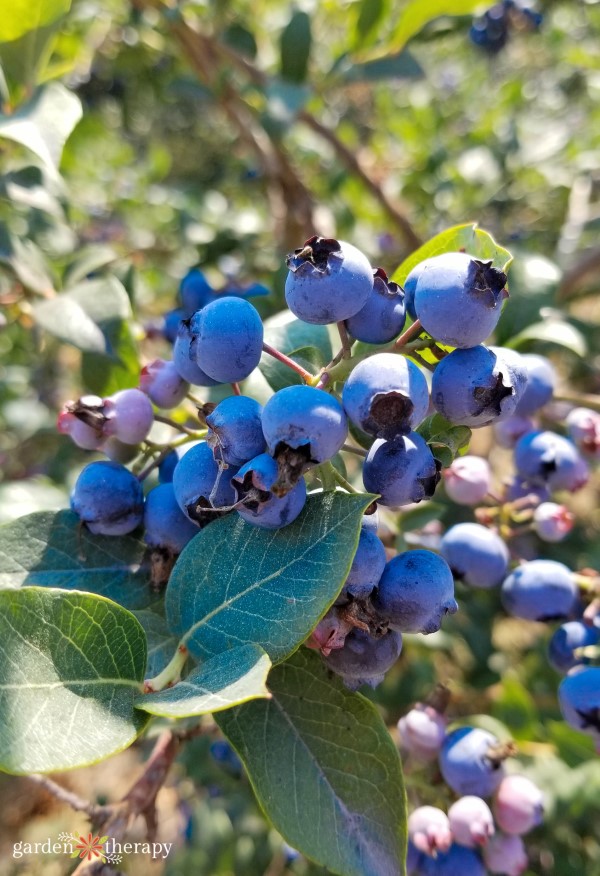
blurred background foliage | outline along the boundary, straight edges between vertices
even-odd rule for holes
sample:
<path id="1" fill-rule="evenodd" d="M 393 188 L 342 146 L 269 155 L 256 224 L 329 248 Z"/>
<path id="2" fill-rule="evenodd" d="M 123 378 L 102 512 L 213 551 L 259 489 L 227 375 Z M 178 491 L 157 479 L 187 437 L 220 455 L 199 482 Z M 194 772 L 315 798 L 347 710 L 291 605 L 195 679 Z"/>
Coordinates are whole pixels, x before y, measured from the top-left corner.
<path id="1" fill-rule="evenodd" d="M 503 50 L 489 53 L 469 40 L 469 28 L 487 5 L 466 0 L 298 0 L 198 0 L 168 5 L 156 0 L 39 0 L 13 3 L 0 26 L 0 417 L 0 520 L 66 504 L 69 485 L 88 456 L 55 431 L 56 412 L 66 398 L 136 384 L 141 362 L 169 351 L 159 332 L 164 312 L 176 306 L 178 283 L 198 263 L 217 288 L 257 281 L 271 291 L 256 303 L 265 318 L 283 309 L 284 254 L 315 232 L 349 239 L 390 272 L 423 241 L 452 224 L 475 221 L 515 254 L 509 277 L 511 297 L 497 333 L 498 342 L 549 354 L 560 372 L 563 396 L 595 396 L 600 390 L 598 334 L 600 319 L 600 2 L 547 0 L 537 7 L 544 17 L 537 30 L 515 14 Z M 600 874 L 600 768 L 586 739 L 560 722 L 555 695 L 558 679 L 544 659 L 549 629 L 504 617 L 496 592 L 460 590 L 461 611 L 438 634 L 414 641 L 381 687 L 373 695 L 390 726 L 439 679 L 451 685 L 454 717 L 470 716 L 519 740 L 520 766 L 544 787 L 549 802 L 547 822 L 530 837 L 531 874 Z M 247 781 L 234 764 L 217 762 L 203 738 L 189 745 L 164 795 L 167 836 L 174 837 L 179 851 L 152 871 L 185 876 L 315 874 L 323 872 L 288 850 L 260 816 Z M 4 778 L 0 788 L 15 804 L 3 812 L 3 871 L 62 873 L 59 861 L 12 862 L 7 851 L 14 838 L 45 837 L 53 823 L 68 831 L 72 815 L 30 792 L 19 806 L 20 780 Z M 600 565 L 598 483 L 583 496 L 568 497 L 581 522 L 566 543 L 543 551 L 575 567 Z M 459 520 L 461 512 L 440 494 L 436 502 L 385 523 L 400 546 L 434 539 L 440 520 Z M 440 778 L 407 763 L 410 801 L 445 803 Z M 82 772 L 88 795 L 107 793 L 105 765 Z M 132 776 L 146 748 L 141 744 L 111 768 Z M 500 483 L 509 455 L 494 448 L 492 460 Z M 474 452 L 490 454 L 492 437 L 480 429 Z M 74 305 L 94 282 L 95 304 Z M 90 320 L 102 333 L 99 348 L 87 333 Z M 549 411 L 554 428 L 565 409 L 558 403 Z M 540 550 L 532 536 L 523 553 Z"/>

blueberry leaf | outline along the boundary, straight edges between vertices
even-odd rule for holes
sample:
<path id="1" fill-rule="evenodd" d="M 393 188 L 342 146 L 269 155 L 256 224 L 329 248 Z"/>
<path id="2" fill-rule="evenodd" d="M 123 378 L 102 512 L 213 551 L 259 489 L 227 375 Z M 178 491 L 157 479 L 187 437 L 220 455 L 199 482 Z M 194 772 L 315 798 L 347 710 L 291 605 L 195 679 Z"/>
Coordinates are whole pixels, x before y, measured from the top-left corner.
<path id="1" fill-rule="evenodd" d="M 267 816 L 289 844 L 331 871 L 346 876 L 397 876 L 404 872 L 406 845 L 406 805 L 401 764 L 398 752 L 376 708 L 361 695 L 348 692 L 339 679 L 328 671 L 319 656 L 302 647 L 287 661 L 274 669 L 269 676 L 271 699 L 254 701 L 219 714 L 215 718 L 243 761 L 259 802 Z"/>
<path id="2" fill-rule="evenodd" d="M 329 334 L 325 326 L 307 324 L 294 317 L 288 310 L 274 315 L 265 321 L 265 341 L 278 350 L 288 355 L 304 367 L 315 372 L 331 360 L 333 354 Z M 301 378 L 294 371 L 267 354 L 263 354 L 258 367 L 273 390 L 277 391 L 286 386 L 302 382 Z"/>
<path id="3" fill-rule="evenodd" d="M 214 656 L 173 686 L 158 692 L 140 695 L 135 702 L 136 707 L 151 714 L 171 718 L 181 718 L 221 711 L 250 700 L 270 696 L 265 684 L 271 663 L 263 649 L 255 645 L 243 645 Z"/>
<path id="4" fill-rule="evenodd" d="M 306 79 L 312 41 L 310 16 L 304 11 L 298 11 L 293 14 L 281 35 L 280 41 L 281 63 L 281 74 L 283 78 L 295 83 L 302 83 Z"/>
<path id="5" fill-rule="evenodd" d="M 21 590 L 0 592 L 0 768 L 13 773 L 50 772 L 94 763 L 128 747 L 145 727 L 146 717 L 134 709 L 134 700 L 141 689 L 146 661 L 146 641 L 142 627 L 130 612 L 104 598 L 95 595 L 52 589 L 26 588 Z"/>
<path id="6" fill-rule="evenodd" d="M 236 515 L 229 515 L 213 522 L 199 533 L 183 550 L 172 572 L 166 593 L 166 617 L 170 629 L 197 659 L 205 659 L 239 645 L 251 643 L 261 646 L 274 663 L 284 660 L 305 640 L 336 598 L 346 578 L 357 546 L 362 513 L 374 498 L 366 494 L 327 493 L 309 497 L 303 511 L 294 523 L 278 530 L 263 530 L 244 522 Z"/>
<path id="7" fill-rule="evenodd" d="M 112 537 L 93 535 L 81 525 L 77 515 L 69 511 L 50 512 L 42 511 L 25 516 L 0 527 L 0 590 L 31 586 L 50 587 L 91 592 L 111 599 L 129 609 L 147 607 L 153 600 L 147 571 L 142 565 L 145 545 L 133 536 Z"/>
<path id="8" fill-rule="evenodd" d="M 471 431 L 468 427 L 461 425 L 453 425 L 441 415 L 437 413 L 425 419 L 415 430 L 421 435 L 428 444 L 435 458 L 439 460 L 443 468 L 450 466 L 453 460 L 467 451 L 471 437 Z"/>
<path id="9" fill-rule="evenodd" d="M 165 616 L 156 610 L 152 609 L 144 609 L 132 612 L 143 628 L 147 638 L 147 663 L 145 673 L 146 678 L 153 677 L 159 674 L 167 665 L 173 656 L 178 644 L 177 638 L 172 635 L 168 629 Z"/>
<path id="10" fill-rule="evenodd" d="M 455 16 L 468 15 L 481 5 L 480 0 L 428 0 L 427 4 L 419 0 L 409 0 L 403 7 L 398 19 L 388 47 L 388 51 L 398 51 L 404 47 L 408 41 L 422 30 L 430 22 L 442 16 Z"/>

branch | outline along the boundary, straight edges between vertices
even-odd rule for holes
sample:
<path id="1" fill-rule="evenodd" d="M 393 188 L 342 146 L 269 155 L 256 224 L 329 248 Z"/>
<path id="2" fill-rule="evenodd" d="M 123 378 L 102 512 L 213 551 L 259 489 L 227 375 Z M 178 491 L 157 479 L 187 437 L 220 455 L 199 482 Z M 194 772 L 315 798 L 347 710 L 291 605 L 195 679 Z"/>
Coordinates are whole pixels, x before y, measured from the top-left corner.
<path id="1" fill-rule="evenodd" d="M 75 793 L 66 788 L 47 776 L 40 774 L 32 774 L 25 777 L 47 791 L 59 801 L 66 804 L 76 811 L 85 812 L 91 819 L 100 821 L 110 813 L 110 807 L 96 805 L 91 802 L 80 797 Z"/>

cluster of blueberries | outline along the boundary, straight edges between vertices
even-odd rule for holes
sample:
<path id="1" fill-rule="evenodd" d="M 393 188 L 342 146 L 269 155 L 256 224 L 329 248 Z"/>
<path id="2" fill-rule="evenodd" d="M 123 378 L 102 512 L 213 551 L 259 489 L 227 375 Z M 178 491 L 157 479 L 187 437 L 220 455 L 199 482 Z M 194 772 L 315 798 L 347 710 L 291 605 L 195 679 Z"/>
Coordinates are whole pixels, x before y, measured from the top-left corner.
<path id="1" fill-rule="evenodd" d="M 529 0 L 503 0 L 490 7 L 481 17 L 476 19 L 471 27 L 469 35 L 472 42 L 489 54 L 494 55 L 501 51 L 505 46 L 509 38 L 511 30 L 538 30 L 544 17 Z"/>
<path id="2" fill-rule="evenodd" d="M 480 428 L 494 423 L 499 444 L 513 447 L 516 473 L 499 502 L 491 497 L 489 465 L 480 457 L 459 457 L 443 475 L 449 498 L 477 508 L 478 522 L 453 525 L 438 544 L 439 551 L 414 549 L 389 557 L 378 533 L 378 508 L 365 515 L 352 567 L 336 603 L 316 628 L 308 644 L 320 650 L 329 668 L 351 688 L 379 682 L 401 653 L 403 633 L 434 633 L 446 614 L 455 612 L 454 577 L 473 587 L 500 587 L 507 612 L 528 620 L 567 620 L 555 633 L 551 650 L 553 665 L 569 673 L 560 687 L 560 703 L 566 720 L 600 740 L 600 668 L 586 665 L 582 650 L 597 643 L 599 607 L 595 599 L 584 609 L 580 592 L 593 593 L 598 583 L 552 561 L 537 558 L 510 568 L 511 558 L 501 523 L 506 517 L 526 523 L 545 540 L 560 540 L 573 524 L 568 510 L 550 499 L 553 491 L 575 491 L 589 479 L 588 461 L 600 455 L 600 415 L 576 407 L 567 418 L 568 438 L 537 426 L 533 418 L 552 398 L 556 375 L 547 358 L 483 344 L 496 326 L 506 294 L 506 275 L 488 262 L 463 252 L 438 254 L 415 265 L 401 289 L 350 243 L 314 236 L 289 256 L 285 295 L 291 314 L 309 324 L 338 326 L 344 349 L 319 375 L 312 375 L 264 342 L 262 318 L 244 295 L 214 293 L 200 271 L 192 271 L 182 283 L 180 316 L 171 360 L 158 359 L 143 367 L 139 388 L 125 389 L 105 399 L 87 396 L 65 405 L 58 426 L 81 447 L 105 452 L 110 460 L 91 462 L 81 473 L 72 492 L 72 507 L 93 533 L 122 536 L 142 525 L 148 547 L 176 557 L 197 531 L 222 514 L 235 513 L 252 525 L 275 530 L 292 523 L 304 508 L 308 490 L 331 488 L 323 470 L 348 489 L 344 477 L 336 478 L 335 459 L 340 451 L 363 455 L 362 479 L 367 491 L 377 494 L 380 507 L 396 509 L 432 497 L 440 479 L 441 464 L 417 429 L 429 413 L 438 412 L 451 424 Z M 203 430 L 184 429 L 172 443 L 162 449 L 146 442 L 158 408 L 176 408 L 188 395 L 190 387 L 231 384 L 233 394 L 218 403 L 198 406 Z M 239 382 L 248 378 L 266 352 L 301 372 L 305 382 L 275 391 L 264 406 L 241 392 Z M 439 360 L 428 383 L 414 345 L 430 344 Z M 152 463 L 136 475 L 122 462 L 137 453 L 140 443 Z M 158 468 L 160 483 L 144 495 L 142 483 L 151 468 Z M 350 357 L 354 341 L 380 345 Z M 348 367 L 345 383 L 334 376 L 345 355 Z M 405 330 L 407 315 L 415 322 Z"/>
<path id="3" fill-rule="evenodd" d="M 528 861 L 522 837 L 542 822 L 544 810 L 543 796 L 539 788 L 526 776 L 505 772 L 505 761 L 514 752 L 511 743 L 503 743 L 490 732 L 476 727 L 461 726 L 448 731 L 442 705 L 417 703 L 398 723 L 401 751 L 413 761 L 437 763 L 443 780 L 457 799 L 449 808 L 447 814 L 437 807 L 426 805 L 414 809 L 408 820 L 409 845 L 407 863 L 407 876 L 483 876 L 487 873 L 519 876 L 527 869 Z"/>

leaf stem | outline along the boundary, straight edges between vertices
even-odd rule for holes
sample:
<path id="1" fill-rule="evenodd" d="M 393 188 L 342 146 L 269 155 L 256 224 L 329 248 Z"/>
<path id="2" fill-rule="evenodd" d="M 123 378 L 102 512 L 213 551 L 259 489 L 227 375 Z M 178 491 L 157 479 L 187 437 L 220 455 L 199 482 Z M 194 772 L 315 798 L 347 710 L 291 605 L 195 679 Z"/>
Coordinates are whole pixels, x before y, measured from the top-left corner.
<path id="1" fill-rule="evenodd" d="M 263 351 L 299 374 L 305 382 L 310 385 L 315 385 L 315 375 L 313 375 L 292 359 L 280 351 L 263 341 Z"/>
<path id="2" fill-rule="evenodd" d="M 154 418 L 157 422 L 165 424 L 194 438 L 202 437 L 206 434 L 206 430 L 194 430 L 167 417 L 155 413 Z"/>
<path id="3" fill-rule="evenodd" d="M 405 330 L 397 339 L 394 343 L 394 348 L 397 350 L 406 346 L 411 341 L 416 339 L 420 335 L 423 330 L 421 322 L 417 319 L 414 323 Z"/>
<path id="4" fill-rule="evenodd" d="M 155 677 L 144 681 L 144 693 L 150 693 L 162 690 L 167 687 L 171 687 L 180 679 L 181 673 L 189 654 L 187 647 L 180 643 L 176 652 L 171 660 L 165 668 Z"/>

